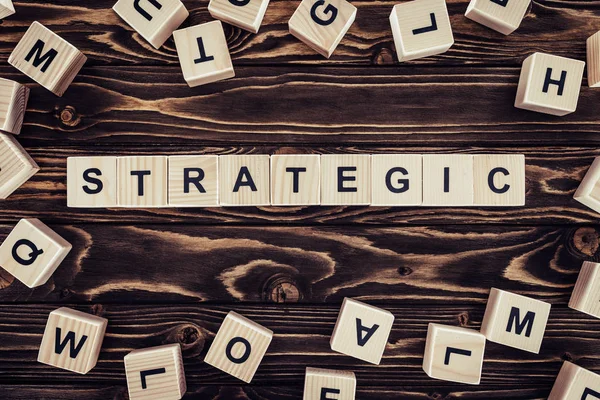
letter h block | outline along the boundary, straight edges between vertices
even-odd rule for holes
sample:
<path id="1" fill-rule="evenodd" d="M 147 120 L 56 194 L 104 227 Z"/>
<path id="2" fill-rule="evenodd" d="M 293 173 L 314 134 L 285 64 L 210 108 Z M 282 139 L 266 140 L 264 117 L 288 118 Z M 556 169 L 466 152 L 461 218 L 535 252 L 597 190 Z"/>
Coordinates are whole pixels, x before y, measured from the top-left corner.
<path id="1" fill-rule="evenodd" d="M 210 0 L 208 9 L 212 17 L 226 22 L 230 24 L 254 33 L 257 33 L 259 29 L 270 0 Z"/>
<path id="2" fill-rule="evenodd" d="M 520 25 L 530 4 L 530 0 L 471 0 L 465 14 L 466 17 L 487 27 L 503 34 L 508 35 L 516 30 Z"/>
<path id="3" fill-rule="evenodd" d="M 342 371 L 309 367 L 306 367 L 305 380 L 303 400 L 325 400 L 329 399 L 342 400 L 354 400 L 356 389 L 356 378 L 354 373 L 350 371 Z"/>
<path id="4" fill-rule="evenodd" d="M 6 134 L 0 133 L 0 199 L 5 199 L 23 184 L 39 170 L 38 166 L 21 145 L 17 141 L 14 136 Z"/>
<path id="5" fill-rule="evenodd" d="M 547 400 L 596 400 L 600 399 L 600 375 L 594 373 L 567 361 L 565 361 L 560 371 L 550 394 Z"/>

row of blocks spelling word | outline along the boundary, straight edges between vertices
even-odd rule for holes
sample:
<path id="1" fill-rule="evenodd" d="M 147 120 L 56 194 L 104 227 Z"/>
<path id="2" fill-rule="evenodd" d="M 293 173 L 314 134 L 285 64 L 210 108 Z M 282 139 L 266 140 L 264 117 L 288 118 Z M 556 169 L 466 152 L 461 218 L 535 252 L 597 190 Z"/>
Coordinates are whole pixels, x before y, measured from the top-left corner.
<path id="1" fill-rule="evenodd" d="M 367 155 L 233 155 L 94 157 L 72 157 L 67 160 L 67 194 L 69 207 L 188 207 L 227 206 L 358 205 L 389 206 L 522 206 L 525 202 L 525 161 L 523 155 L 419 155 L 397 154 Z"/>

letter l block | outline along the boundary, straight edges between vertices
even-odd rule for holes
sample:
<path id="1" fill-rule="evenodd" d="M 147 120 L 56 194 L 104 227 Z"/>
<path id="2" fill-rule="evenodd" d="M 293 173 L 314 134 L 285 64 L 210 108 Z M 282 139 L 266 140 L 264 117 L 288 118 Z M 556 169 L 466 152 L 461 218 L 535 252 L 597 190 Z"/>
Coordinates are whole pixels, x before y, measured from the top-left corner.
<path id="1" fill-rule="evenodd" d="M 567 361 L 565 361 L 560 371 L 550 394 L 547 400 L 596 400 L 600 399 L 600 375 L 594 373 Z"/>
<path id="2" fill-rule="evenodd" d="M 303 400 L 321 400 L 325 399 L 346 400 L 354 400 L 356 389 L 356 378 L 354 373 L 350 371 L 342 371 L 309 367 L 306 367 L 305 380 Z"/>

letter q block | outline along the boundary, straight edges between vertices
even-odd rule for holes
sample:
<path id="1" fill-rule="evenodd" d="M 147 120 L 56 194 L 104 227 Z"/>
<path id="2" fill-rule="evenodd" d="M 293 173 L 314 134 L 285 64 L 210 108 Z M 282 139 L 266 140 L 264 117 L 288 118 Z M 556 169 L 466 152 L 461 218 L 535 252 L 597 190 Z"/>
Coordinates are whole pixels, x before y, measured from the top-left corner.
<path id="1" fill-rule="evenodd" d="M 354 400 L 356 389 L 356 378 L 354 373 L 350 371 L 342 371 L 309 367 L 306 370 L 303 400 L 321 400 L 325 399 L 346 400 Z"/>
<path id="2" fill-rule="evenodd" d="M 595 400 L 600 399 L 600 375 L 594 373 L 565 360 L 550 394 L 547 400 Z"/>
<path id="3" fill-rule="evenodd" d="M 583 264 L 569 303 L 569 307 L 600 319 L 600 263 L 590 262 L 585 261 Z"/>
<path id="4" fill-rule="evenodd" d="M 526 13 L 531 0 L 471 0 L 465 14 L 466 17 L 487 27 L 503 34 L 508 35 L 516 30 L 520 25 Z"/>
<path id="5" fill-rule="evenodd" d="M 588 75 L 588 83 L 589 87 L 600 87 L 600 30 L 598 32 L 587 39 L 587 53 Z"/>
<path id="6" fill-rule="evenodd" d="M 486 155 L 473 155 L 474 171 L 474 205 L 479 206 L 523 206 L 525 202 L 525 159 L 524 155 L 501 154 L 490 154 Z"/>
<path id="7" fill-rule="evenodd" d="M 27 87 L 11 80 L 0 78 L 0 129 L 1 131 L 17 135 L 20 133 L 22 126 L 30 91 Z"/>
<path id="8" fill-rule="evenodd" d="M 40 170 L 36 163 L 23 148 L 12 135 L 0 133 L 0 199 L 5 199 L 28 180 L 32 176 Z"/>
<path id="9" fill-rule="evenodd" d="M 99 207 L 113 207 L 117 206 L 117 157 L 69 157 L 67 160 L 67 203 L 68 207 L 98 208 Z"/>
<path id="10" fill-rule="evenodd" d="M 208 9 L 212 17 L 216 18 L 238 27 L 244 29 L 253 33 L 257 33 L 259 29 L 270 0 L 210 0 Z"/>

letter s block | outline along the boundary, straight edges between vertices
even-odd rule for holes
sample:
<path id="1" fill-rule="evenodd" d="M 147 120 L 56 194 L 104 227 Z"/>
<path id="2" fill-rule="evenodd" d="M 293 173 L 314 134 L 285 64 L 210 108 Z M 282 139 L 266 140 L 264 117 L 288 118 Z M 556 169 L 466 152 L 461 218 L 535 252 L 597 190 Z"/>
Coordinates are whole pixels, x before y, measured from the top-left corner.
<path id="1" fill-rule="evenodd" d="M 596 400 L 600 399 L 600 375 L 594 373 L 567 361 L 565 361 L 560 371 L 550 394 L 547 400 Z"/>
<path id="2" fill-rule="evenodd" d="M 356 389 L 356 378 L 354 373 L 350 371 L 342 371 L 309 367 L 306 367 L 305 380 L 303 400 L 354 400 Z"/>
<path id="3" fill-rule="evenodd" d="M 67 199 L 68 207 L 84 208 L 113 207 L 117 206 L 117 157 L 69 157 L 67 160 Z"/>
<path id="4" fill-rule="evenodd" d="M 501 154 L 489 154 L 485 155 L 473 155 L 474 173 L 474 205 L 479 206 L 523 206 L 525 202 L 525 159 L 524 155 Z"/>
<path id="5" fill-rule="evenodd" d="M 249 31 L 253 33 L 257 33 L 259 29 L 270 0 L 210 0 L 208 9 L 212 17 Z"/>
<path id="6" fill-rule="evenodd" d="M 28 180 L 32 176 L 40 170 L 36 163 L 23 148 L 12 135 L 0 133 L 0 199 L 5 199 Z"/>

